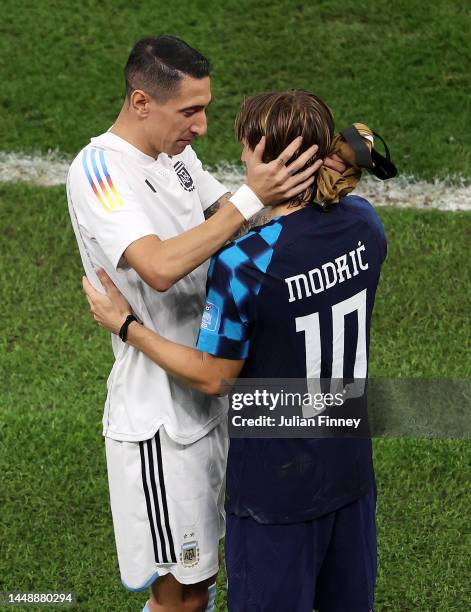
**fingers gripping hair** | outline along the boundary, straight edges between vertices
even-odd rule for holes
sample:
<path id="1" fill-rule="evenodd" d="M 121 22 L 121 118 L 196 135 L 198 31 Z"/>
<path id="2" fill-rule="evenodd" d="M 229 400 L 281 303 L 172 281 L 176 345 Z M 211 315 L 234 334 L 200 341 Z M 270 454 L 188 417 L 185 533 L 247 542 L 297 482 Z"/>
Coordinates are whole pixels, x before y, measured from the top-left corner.
<path id="1" fill-rule="evenodd" d="M 316 159 L 323 158 L 329 153 L 333 137 L 334 127 L 334 121 L 332 113 L 327 105 L 318 96 L 303 90 L 290 90 L 286 91 L 262 93 L 248 98 L 244 100 L 235 122 L 235 131 L 239 142 L 246 143 L 252 151 L 263 135 L 266 139 L 263 160 L 266 163 L 278 158 L 284 149 L 298 136 L 303 136 L 303 143 L 291 160 L 293 161 L 313 144 L 317 144 L 319 148 L 316 154 L 307 163 L 305 167 L 312 165 Z M 316 187 L 315 183 L 304 192 L 291 200 L 292 205 L 299 205 L 310 200 Z"/>

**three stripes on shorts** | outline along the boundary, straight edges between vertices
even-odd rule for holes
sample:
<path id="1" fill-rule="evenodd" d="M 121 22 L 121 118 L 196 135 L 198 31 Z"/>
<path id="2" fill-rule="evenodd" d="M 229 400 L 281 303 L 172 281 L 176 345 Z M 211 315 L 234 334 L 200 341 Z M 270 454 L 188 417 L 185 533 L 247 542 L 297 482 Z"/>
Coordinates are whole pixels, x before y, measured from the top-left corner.
<path id="1" fill-rule="evenodd" d="M 170 527 L 168 509 L 162 463 L 162 454 L 159 431 L 154 438 L 146 441 L 139 442 L 142 478 L 151 533 L 156 563 L 177 563 L 173 539 Z"/>

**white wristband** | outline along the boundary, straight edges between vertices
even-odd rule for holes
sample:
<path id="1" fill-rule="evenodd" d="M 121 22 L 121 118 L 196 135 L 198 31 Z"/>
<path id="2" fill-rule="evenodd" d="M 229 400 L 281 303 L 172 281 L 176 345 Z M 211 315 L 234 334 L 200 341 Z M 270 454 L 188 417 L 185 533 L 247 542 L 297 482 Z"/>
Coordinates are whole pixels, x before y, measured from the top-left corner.
<path id="1" fill-rule="evenodd" d="M 264 208 L 264 205 L 253 191 L 247 184 L 243 184 L 229 199 L 244 217 L 247 220 Z"/>

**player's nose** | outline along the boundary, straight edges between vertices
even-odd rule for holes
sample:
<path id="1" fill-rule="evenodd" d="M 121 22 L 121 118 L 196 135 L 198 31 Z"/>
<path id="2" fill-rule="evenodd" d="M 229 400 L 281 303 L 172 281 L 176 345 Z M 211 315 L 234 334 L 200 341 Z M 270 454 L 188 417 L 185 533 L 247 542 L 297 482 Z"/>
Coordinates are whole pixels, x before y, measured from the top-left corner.
<path id="1" fill-rule="evenodd" d="M 206 114 L 203 112 L 198 114 L 198 117 L 195 117 L 195 121 L 191 128 L 192 133 L 197 134 L 195 135 L 201 136 L 205 135 L 207 131 L 207 119 Z"/>

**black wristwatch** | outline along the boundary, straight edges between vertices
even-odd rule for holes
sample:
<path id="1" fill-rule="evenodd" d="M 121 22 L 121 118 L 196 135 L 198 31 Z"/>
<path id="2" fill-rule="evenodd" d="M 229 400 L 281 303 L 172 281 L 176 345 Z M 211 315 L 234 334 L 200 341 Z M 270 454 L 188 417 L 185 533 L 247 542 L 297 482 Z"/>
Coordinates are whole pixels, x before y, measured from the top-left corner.
<path id="1" fill-rule="evenodd" d="M 138 322 L 138 320 L 134 315 L 130 314 L 131 315 L 128 315 L 125 321 L 121 327 L 119 332 L 119 336 L 122 341 L 125 342 L 127 341 L 128 329 L 130 323 L 134 321 Z"/>

